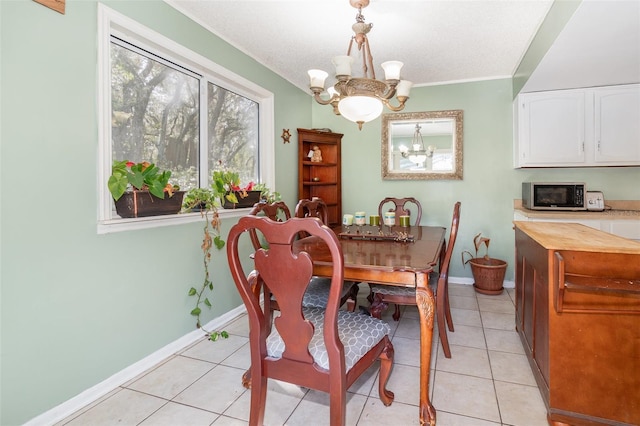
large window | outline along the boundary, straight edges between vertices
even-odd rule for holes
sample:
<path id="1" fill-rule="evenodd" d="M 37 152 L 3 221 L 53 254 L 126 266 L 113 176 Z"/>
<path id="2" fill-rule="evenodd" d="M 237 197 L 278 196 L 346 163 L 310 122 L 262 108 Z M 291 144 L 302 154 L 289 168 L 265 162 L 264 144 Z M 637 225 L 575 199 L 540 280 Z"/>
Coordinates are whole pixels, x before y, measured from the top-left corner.
<path id="1" fill-rule="evenodd" d="M 106 185 L 113 160 L 147 161 L 154 163 L 162 170 L 172 170 L 171 183 L 178 184 L 183 190 L 210 186 L 212 171 L 222 169 L 231 169 L 240 173 L 243 182 L 264 182 L 273 187 L 273 95 L 269 92 L 108 8 L 100 5 L 101 48 L 99 52 L 100 66 L 100 138 L 101 152 L 99 177 L 100 193 L 99 232 L 110 232 L 123 229 L 163 225 L 186 221 L 185 217 L 166 216 L 143 219 L 121 219 L 116 214 Z"/>

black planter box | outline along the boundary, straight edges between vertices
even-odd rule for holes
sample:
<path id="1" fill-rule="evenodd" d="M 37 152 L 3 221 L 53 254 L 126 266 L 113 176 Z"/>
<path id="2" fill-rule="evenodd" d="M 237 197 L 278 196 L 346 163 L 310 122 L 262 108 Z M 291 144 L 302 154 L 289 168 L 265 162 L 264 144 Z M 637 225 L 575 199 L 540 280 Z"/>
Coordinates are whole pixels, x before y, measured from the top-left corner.
<path id="1" fill-rule="evenodd" d="M 139 190 L 124 193 L 121 198 L 115 201 L 116 210 L 117 214 L 123 218 L 129 218 L 176 214 L 181 210 L 183 198 L 185 191 L 178 191 L 170 198 L 166 193 L 164 199 L 159 198 L 147 191 L 140 191 Z"/>
<path id="2" fill-rule="evenodd" d="M 241 198 L 239 192 L 235 192 L 238 203 L 236 204 L 229 202 L 225 196 L 223 206 L 226 209 L 244 208 L 253 207 L 254 204 L 260 202 L 260 197 L 261 191 L 247 191 L 247 197 Z"/>

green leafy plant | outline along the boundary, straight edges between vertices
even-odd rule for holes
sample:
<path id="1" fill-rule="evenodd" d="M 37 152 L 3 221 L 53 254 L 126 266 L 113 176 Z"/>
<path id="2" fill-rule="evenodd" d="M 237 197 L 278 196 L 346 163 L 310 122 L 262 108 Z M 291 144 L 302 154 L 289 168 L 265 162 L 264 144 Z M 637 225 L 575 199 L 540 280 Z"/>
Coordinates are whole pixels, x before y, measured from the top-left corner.
<path id="1" fill-rule="evenodd" d="M 254 190 L 254 182 L 249 182 L 246 186 L 242 187 L 240 185 L 240 178 L 238 172 L 225 170 L 223 171 L 214 171 L 212 178 L 213 178 L 212 187 L 215 193 L 219 198 L 223 198 L 234 204 L 238 204 L 238 197 L 243 198 L 247 197 L 247 192 Z"/>
<path id="2" fill-rule="evenodd" d="M 275 191 L 271 191 L 264 183 L 259 183 L 254 186 L 254 190 L 261 191 L 261 200 L 267 203 L 272 203 L 281 200 L 281 196 L 279 192 Z"/>
<path id="3" fill-rule="evenodd" d="M 195 307 L 191 310 L 190 314 L 196 317 L 196 327 L 202 329 L 207 335 L 210 340 L 215 341 L 219 338 L 228 338 L 228 333 L 225 331 L 210 331 L 202 327 L 200 316 L 202 312 L 202 305 L 211 308 L 212 304 L 206 293 L 214 291 L 214 285 L 210 278 L 209 266 L 213 247 L 220 250 L 224 247 L 225 243 L 220 234 L 220 220 L 217 209 L 219 208 L 218 199 L 214 190 L 206 188 L 194 188 L 187 192 L 183 200 L 183 211 L 189 212 L 197 208 L 205 219 L 203 231 L 203 240 L 201 246 L 203 253 L 204 278 L 202 283 L 199 288 L 191 287 L 187 294 L 196 298 Z"/>
<path id="4" fill-rule="evenodd" d="M 157 197 L 163 199 L 166 192 L 171 198 L 175 191 L 179 190 L 179 186 L 170 184 L 171 171 L 167 170 L 161 172 L 155 164 L 144 161 L 139 163 L 123 160 L 125 161 L 114 161 L 112 167 L 112 173 L 108 181 L 108 187 L 112 196 L 116 201 L 131 187 L 138 190 L 145 190 Z"/>
<path id="5" fill-rule="evenodd" d="M 242 187 L 240 183 L 239 173 L 234 171 L 225 170 L 223 171 L 214 171 L 212 177 L 212 187 L 215 196 L 221 200 L 226 200 L 231 203 L 238 204 L 238 197 L 245 198 L 248 191 L 261 191 L 260 200 L 271 203 L 280 200 L 282 196 L 277 192 L 273 192 L 263 183 L 256 184 L 252 181 Z"/>

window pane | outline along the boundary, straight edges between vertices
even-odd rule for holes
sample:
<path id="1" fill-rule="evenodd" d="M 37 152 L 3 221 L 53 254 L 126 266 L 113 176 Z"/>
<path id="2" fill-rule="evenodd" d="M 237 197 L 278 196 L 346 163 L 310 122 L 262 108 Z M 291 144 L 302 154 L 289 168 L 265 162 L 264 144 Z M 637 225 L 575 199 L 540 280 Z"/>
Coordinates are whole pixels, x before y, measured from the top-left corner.
<path id="1" fill-rule="evenodd" d="M 258 103 L 209 82 L 208 87 L 208 144 L 209 167 L 210 171 L 225 169 L 239 172 L 242 186 L 251 181 L 259 183 L 258 139 L 259 135 L 259 107 Z M 211 172 L 208 179 L 211 180 Z"/>
<path id="2" fill-rule="evenodd" d="M 112 142 L 112 156 L 114 160 L 147 161 L 154 163 L 162 170 L 172 170 L 171 183 L 178 184 L 184 191 L 198 186 L 199 113 L 199 80 L 195 77 L 159 61 L 142 51 L 135 51 L 111 42 L 111 60 Z"/>

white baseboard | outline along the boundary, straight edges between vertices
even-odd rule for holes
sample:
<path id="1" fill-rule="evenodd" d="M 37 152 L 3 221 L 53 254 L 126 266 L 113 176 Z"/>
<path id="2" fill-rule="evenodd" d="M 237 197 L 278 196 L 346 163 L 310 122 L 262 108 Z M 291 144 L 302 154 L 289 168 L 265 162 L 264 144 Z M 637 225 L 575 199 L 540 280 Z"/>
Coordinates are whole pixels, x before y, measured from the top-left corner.
<path id="1" fill-rule="evenodd" d="M 449 279 L 449 283 L 452 284 L 456 284 L 473 285 L 474 283 L 474 279 L 469 277 L 454 277 L 450 276 Z M 506 288 L 515 288 L 515 284 L 514 281 L 505 280 L 503 283 L 503 287 Z"/>
<path id="2" fill-rule="evenodd" d="M 23 425 L 28 426 L 40 426 L 51 425 L 62 420 L 132 379 L 157 365 L 205 336 L 204 332 L 200 329 L 196 329 L 151 354 L 74 397 L 32 419 Z M 207 323 L 204 328 L 210 330 L 219 330 L 247 311 L 243 304 Z"/>
<path id="3" fill-rule="evenodd" d="M 24 426 L 40 426 L 51 425 L 62 420 L 132 379 L 157 365 L 202 338 L 206 334 L 200 329 L 196 329 L 117 373 L 59 405 L 28 421 Z M 214 319 L 205 325 L 204 329 L 213 330 L 222 329 L 227 324 L 246 312 L 244 305 L 240 305 L 232 310 Z M 474 282 L 473 278 L 461 277 L 449 277 L 449 284 L 456 284 L 472 285 Z M 514 281 L 504 281 L 504 288 L 515 288 Z"/>

